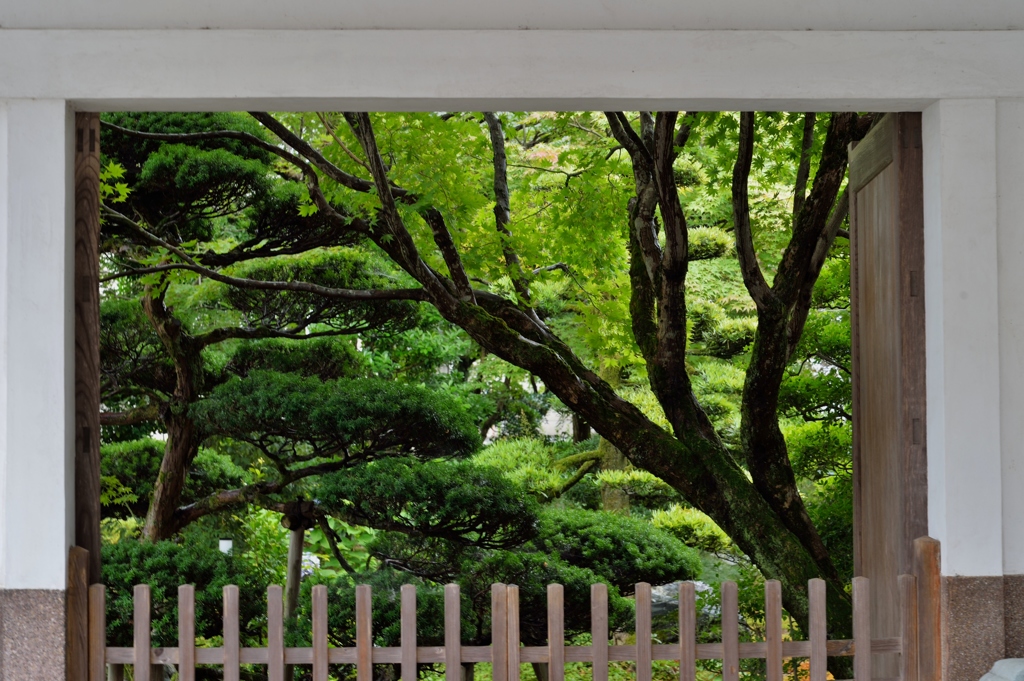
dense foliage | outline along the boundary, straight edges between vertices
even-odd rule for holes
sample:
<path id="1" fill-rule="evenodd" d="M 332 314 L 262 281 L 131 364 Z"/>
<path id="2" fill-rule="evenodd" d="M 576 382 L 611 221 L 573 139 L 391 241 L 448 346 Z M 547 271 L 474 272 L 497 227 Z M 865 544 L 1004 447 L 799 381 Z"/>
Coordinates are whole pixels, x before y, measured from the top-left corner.
<path id="1" fill-rule="evenodd" d="M 332 641 L 352 645 L 354 583 L 374 584 L 374 633 L 381 646 L 398 641 L 398 586 L 409 581 L 419 588 L 421 646 L 442 640 L 442 584 L 461 585 L 466 644 L 488 642 L 491 582 L 519 584 L 524 643 L 545 641 L 545 587 L 553 581 L 565 585 L 567 635 L 587 635 L 591 583 L 608 583 L 613 629 L 629 630 L 635 582 L 739 579 L 746 636 L 759 633 L 763 578 L 781 579 L 787 608 L 799 623 L 807 613 L 803 584 L 814 575 L 830 580 L 830 617 L 843 623 L 852 566 L 849 275 L 844 184 L 847 144 L 865 131 L 872 119 L 848 114 L 521 113 L 115 114 L 105 116 L 101 326 L 104 517 L 113 626 L 126 633 L 130 580 L 154 583 L 159 636 L 171 636 L 172 583 L 193 580 L 203 595 L 203 636 L 214 635 L 219 586 L 236 579 L 249 593 L 251 636 L 258 638 L 266 584 L 301 579 L 303 591 L 288 631 L 295 642 L 308 636 L 310 586 L 328 584 Z M 303 533 L 306 576 L 284 572 L 289 531 Z M 715 633 L 715 596 L 712 588 L 701 595 L 703 634 Z M 230 557 L 216 551 L 217 537 L 236 542 Z"/>

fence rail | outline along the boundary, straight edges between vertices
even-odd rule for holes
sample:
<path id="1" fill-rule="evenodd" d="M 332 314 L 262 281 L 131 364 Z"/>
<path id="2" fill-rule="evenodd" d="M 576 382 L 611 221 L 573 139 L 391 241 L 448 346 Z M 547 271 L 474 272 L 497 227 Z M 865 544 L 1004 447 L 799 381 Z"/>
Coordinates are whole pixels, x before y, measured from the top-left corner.
<path id="1" fill-rule="evenodd" d="M 765 583 L 766 641 L 739 642 L 738 585 L 727 581 L 721 587 L 722 642 L 697 644 L 696 585 L 688 581 L 679 585 L 679 643 L 669 645 L 652 643 L 651 585 L 636 584 L 636 645 L 565 645 L 563 587 L 554 583 L 547 588 L 548 646 L 521 646 L 519 638 L 519 594 L 516 585 L 492 584 L 492 645 L 462 646 L 459 586 L 445 586 L 445 646 L 418 646 L 416 638 L 416 588 L 409 584 L 401 588 L 401 646 L 373 647 L 370 586 L 356 586 L 356 646 L 339 648 L 328 646 L 327 588 L 321 584 L 312 589 L 312 647 L 285 648 L 281 586 L 269 586 L 267 592 L 267 646 L 258 648 L 240 647 L 239 591 L 236 586 L 224 587 L 223 646 L 214 648 L 195 647 L 195 592 L 191 584 L 178 587 L 179 647 L 151 647 L 151 602 L 149 585 L 137 585 L 134 590 L 134 647 L 106 646 L 105 586 L 89 586 L 89 681 L 105 681 L 107 665 L 134 665 L 134 681 L 153 681 L 152 665 L 176 665 L 180 681 L 194 681 L 196 665 L 222 665 L 225 681 L 238 681 L 242 664 L 267 665 L 269 681 L 284 681 L 285 665 L 311 665 L 313 681 L 328 681 L 328 664 L 354 664 L 358 681 L 372 681 L 372 664 L 400 664 L 402 681 L 415 681 L 417 663 L 444 663 L 446 681 L 460 681 L 462 663 L 493 663 L 493 681 L 519 681 L 521 663 L 548 663 L 550 681 L 564 681 L 564 664 L 575 662 L 593 663 L 593 681 L 608 681 L 608 662 L 636 662 L 636 681 L 651 681 L 653 661 L 679 661 L 679 681 L 695 681 L 697 660 L 723 660 L 722 681 L 738 681 L 740 659 L 766 659 L 767 681 L 782 681 L 784 658 L 809 658 L 809 681 L 825 681 L 828 656 L 853 656 L 854 681 L 871 681 L 872 654 L 901 654 L 901 681 L 917 681 L 917 585 L 915 575 L 899 576 L 902 623 L 900 636 L 871 639 L 868 579 L 860 577 L 853 579 L 853 640 L 827 640 L 825 583 L 818 579 L 809 581 L 809 641 L 783 641 L 781 588 L 777 580 Z M 607 586 L 598 583 L 591 587 L 592 641 L 609 641 Z"/>

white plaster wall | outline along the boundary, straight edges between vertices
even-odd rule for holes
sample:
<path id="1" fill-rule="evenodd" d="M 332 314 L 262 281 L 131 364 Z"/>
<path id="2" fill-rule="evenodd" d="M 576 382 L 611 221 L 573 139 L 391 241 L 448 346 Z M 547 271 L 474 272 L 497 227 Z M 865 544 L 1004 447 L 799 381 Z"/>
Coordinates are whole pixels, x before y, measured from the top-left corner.
<path id="1" fill-rule="evenodd" d="M 0 100 L 0 302 L 0 422 L 0 588 L 64 589 L 67 552 L 73 533 L 73 278 L 72 242 L 69 238 L 73 224 L 73 203 L 69 198 L 72 123 L 63 100 Z"/>
<path id="2" fill-rule="evenodd" d="M 1003 566 L 1005 574 L 1024 574 L 1024 100 L 999 101 L 997 108 L 997 131 L 999 142 L 997 154 L 999 311 L 1000 322 L 999 335 L 1001 379 L 1000 386 L 1002 499 L 1003 503 Z"/>
<path id="3" fill-rule="evenodd" d="M 0 98 L 68 98 L 81 107 L 99 109 L 186 109 L 401 110 L 643 108 L 802 110 L 918 110 L 942 98 L 1024 97 L 1024 31 L 966 32 L 674 31 L 28 31 L 0 29 Z"/>
<path id="4" fill-rule="evenodd" d="M 176 0 L 172 2 L 156 0 L 9 0 L 0 6 L 0 25 L 9 28 L 228 28 L 437 29 L 673 29 L 908 30 L 1005 29 L 1024 28 L 1024 9 L 1018 0 L 863 0 L 852 2 L 841 0 L 637 0 L 435 0 L 294 0 L 285 3 L 280 0 Z"/>
<path id="5" fill-rule="evenodd" d="M 978 576 L 1003 574 L 1003 517 L 1001 476 L 999 297 L 996 182 L 997 160 L 996 100 L 943 100 L 926 109 L 923 116 L 924 172 L 929 511 L 929 533 L 942 542 L 943 574 Z"/>

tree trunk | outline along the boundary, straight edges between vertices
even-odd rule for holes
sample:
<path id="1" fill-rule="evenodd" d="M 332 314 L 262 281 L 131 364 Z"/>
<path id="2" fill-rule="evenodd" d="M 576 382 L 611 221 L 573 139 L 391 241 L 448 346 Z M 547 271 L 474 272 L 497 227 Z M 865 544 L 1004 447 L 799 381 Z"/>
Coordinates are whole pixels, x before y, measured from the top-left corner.
<path id="1" fill-rule="evenodd" d="M 628 515 L 630 507 L 629 497 L 625 490 L 602 483 L 600 490 L 601 494 L 601 506 L 603 510 Z M 601 456 L 600 463 L 601 470 L 626 470 L 628 463 L 623 453 L 604 437 L 600 437 L 597 449 Z M 600 377 L 607 382 L 612 389 L 618 389 L 621 385 L 622 379 L 620 367 L 608 365 L 601 368 L 599 372 Z"/>
<path id="2" fill-rule="evenodd" d="M 289 547 L 287 556 L 286 585 L 284 597 L 284 618 L 286 622 L 294 619 L 298 603 L 302 575 L 301 571 L 305 529 L 301 524 L 297 529 L 291 529 L 289 533 Z M 293 665 L 286 665 L 285 669 L 284 678 L 289 680 L 293 678 Z"/>
<path id="3" fill-rule="evenodd" d="M 190 465 L 199 451 L 199 437 L 194 423 L 187 415 L 171 413 L 164 421 L 167 432 L 165 452 L 154 488 L 153 495 L 147 514 L 143 534 L 145 538 L 151 541 L 158 541 L 168 538 L 180 528 L 175 516 Z M 172 409 L 179 405 L 172 405 Z"/>
<path id="4" fill-rule="evenodd" d="M 537 681 L 548 681 L 549 675 L 549 663 L 531 663 Z"/>
<path id="5" fill-rule="evenodd" d="M 181 528 L 175 517 L 188 471 L 199 449 L 200 437 L 195 424 L 188 414 L 190 406 L 198 399 L 204 374 L 200 344 L 182 328 L 182 324 L 164 305 L 163 292 L 147 287 L 143 300 L 143 308 L 174 365 L 176 381 L 175 391 L 163 417 L 167 433 L 165 453 L 154 489 L 142 536 L 151 541 L 165 540 Z"/>

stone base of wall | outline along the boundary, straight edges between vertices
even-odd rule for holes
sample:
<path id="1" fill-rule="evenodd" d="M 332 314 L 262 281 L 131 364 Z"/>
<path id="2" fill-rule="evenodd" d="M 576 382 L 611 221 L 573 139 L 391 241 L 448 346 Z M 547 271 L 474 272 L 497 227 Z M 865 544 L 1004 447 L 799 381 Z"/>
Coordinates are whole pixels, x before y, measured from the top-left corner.
<path id="1" fill-rule="evenodd" d="M 1024 575 L 1008 575 L 1004 577 L 1004 599 L 1005 657 L 1010 658 L 1024 658 Z"/>
<path id="2" fill-rule="evenodd" d="M 47 680 L 62 681 L 65 677 L 66 601 L 65 592 L 56 590 L 38 590 L 0 589 L 0 681 L 36 681 Z"/>
<path id="3" fill-rule="evenodd" d="M 943 681 L 977 681 L 989 671 L 997 660 L 1008 658 L 1024 658 L 1024 574 L 989 577 L 946 576 L 942 578 L 943 642 Z"/>

